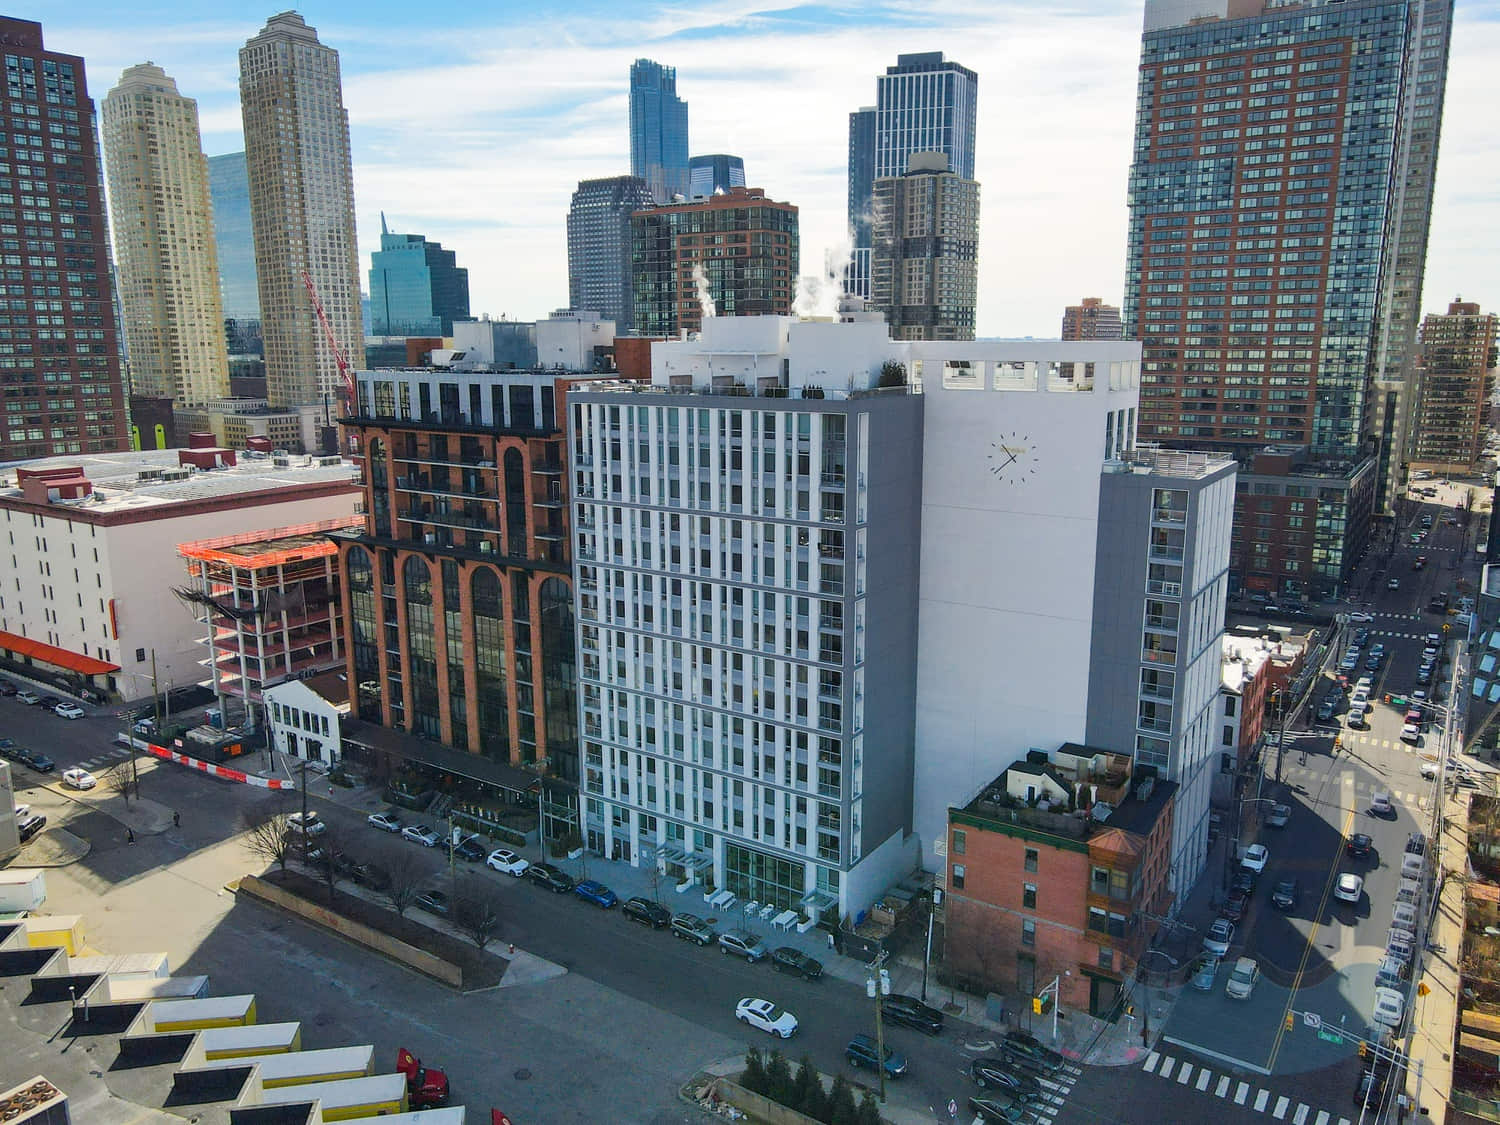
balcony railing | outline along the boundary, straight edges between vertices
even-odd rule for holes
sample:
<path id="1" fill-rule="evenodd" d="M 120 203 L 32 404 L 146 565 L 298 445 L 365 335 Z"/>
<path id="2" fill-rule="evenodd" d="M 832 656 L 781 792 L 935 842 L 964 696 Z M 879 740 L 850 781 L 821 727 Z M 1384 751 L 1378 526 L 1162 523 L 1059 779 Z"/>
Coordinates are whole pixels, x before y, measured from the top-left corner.
<path id="1" fill-rule="evenodd" d="M 1152 580 L 1148 580 L 1147 593 L 1171 597 L 1180 597 L 1182 593 L 1181 583 Z"/>

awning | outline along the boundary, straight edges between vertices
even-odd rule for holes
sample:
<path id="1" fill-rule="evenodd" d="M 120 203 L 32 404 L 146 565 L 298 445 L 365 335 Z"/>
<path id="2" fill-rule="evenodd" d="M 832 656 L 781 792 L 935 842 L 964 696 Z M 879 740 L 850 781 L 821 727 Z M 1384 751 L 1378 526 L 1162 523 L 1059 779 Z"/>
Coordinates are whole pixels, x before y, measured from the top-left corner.
<path id="1" fill-rule="evenodd" d="M 0 648 L 15 655 L 28 657 L 35 662 L 86 676 L 104 675 L 120 671 L 120 666 L 101 660 L 4 631 L 0 631 Z"/>
<path id="2" fill-rule="evenodd" d="M 341 726 L 342 743 L 356 745 L 400 759 L 426 765 L 444 772 L 490 784 L 519 795 L 535 792 L 540 784 L 539 776 L 509 764 L 459 750 L 394 729 L 356 720 L 346 720 Z"/>

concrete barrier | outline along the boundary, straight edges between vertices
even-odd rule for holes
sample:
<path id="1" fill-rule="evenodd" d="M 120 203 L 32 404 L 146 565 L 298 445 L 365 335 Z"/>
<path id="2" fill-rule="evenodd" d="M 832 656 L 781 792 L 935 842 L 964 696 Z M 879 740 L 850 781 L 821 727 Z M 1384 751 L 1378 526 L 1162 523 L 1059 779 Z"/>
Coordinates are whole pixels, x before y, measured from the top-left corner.
<path id="1" fill-rule="evenodd" d="M 246 875 L 239 881 L 239 891 L 297 916 L 401 963 L 454 988 L 461 988 L 463 983 L 461 967 L 286 891 L 253 875 Z"/>

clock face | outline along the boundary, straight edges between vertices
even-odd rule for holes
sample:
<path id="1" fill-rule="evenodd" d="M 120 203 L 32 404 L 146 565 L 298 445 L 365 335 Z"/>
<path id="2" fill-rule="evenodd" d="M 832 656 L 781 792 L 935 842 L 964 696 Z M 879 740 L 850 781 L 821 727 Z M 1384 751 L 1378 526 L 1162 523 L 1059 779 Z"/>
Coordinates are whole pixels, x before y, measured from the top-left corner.
<path id="1" fill-rule="evenodd" d="M 1030 442 L 1029 435 L 1013 431 L 1000 442 L 991 443 L 988 459 L 989 472 L 995 477 L 1014 485 L 1024 484 L 1035 476 L 1037 467 L 1035 448 Z"/>

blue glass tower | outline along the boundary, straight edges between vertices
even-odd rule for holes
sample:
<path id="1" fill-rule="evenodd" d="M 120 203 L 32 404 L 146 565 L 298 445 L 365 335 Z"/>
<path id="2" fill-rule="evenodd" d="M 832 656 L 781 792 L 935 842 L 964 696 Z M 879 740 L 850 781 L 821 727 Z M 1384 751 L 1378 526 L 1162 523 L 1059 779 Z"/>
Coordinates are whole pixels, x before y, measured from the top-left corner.
<path id="1" fill-rule="evenodd" d="M 710 196 L 718 192 L 728 192 L 732 187 L 747 187 L 743 158 L 727 154 L 705 154 L 691 157 L 689 164 L 689 197 L 694 199 Z"/>
<path id="2" fill-rule="evenodd" d="M 630 72 L 630 126 L 631 174 L 647 182 L 657 203 L 670 203 L 674 195 L 688 196 L 689 187 L 688 104 L 676 96 L 675 69 L 647 59 L 638 59 L 632 64 Z"/>
<path id="3" fill-rule="evenodd" d="M 469 318 L 468 270 L 456 266 L 456 254 L 416 234 L 391 234 L 382 215 L 381 249 L 373 253 L 370 274 L 370 329 L 373 335 L 430 336 L 451 336 L 454 320 Z"/>
<path id="4" fill-rule="evenodd" d="M 220 273 L 220 289 L 224 318 L 237 321 L 257 321 L 261 318 L 245 152 L 241 151 L 208 158 L 209 184 L 213 210 L 214 234 Z"/>

